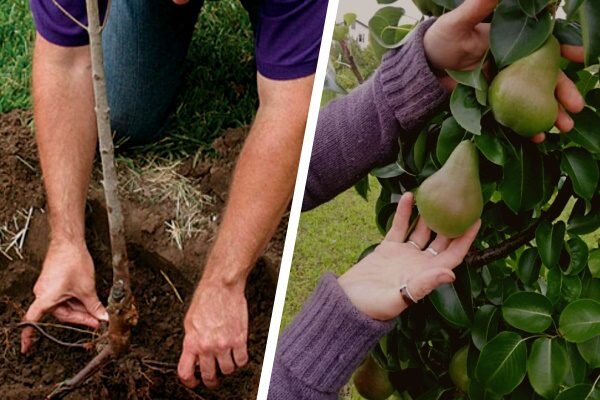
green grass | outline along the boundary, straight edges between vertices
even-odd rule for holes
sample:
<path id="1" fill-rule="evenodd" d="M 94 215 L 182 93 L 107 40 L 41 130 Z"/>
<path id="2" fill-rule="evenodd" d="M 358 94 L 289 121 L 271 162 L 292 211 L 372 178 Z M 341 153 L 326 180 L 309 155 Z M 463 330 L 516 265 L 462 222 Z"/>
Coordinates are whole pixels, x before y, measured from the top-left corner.
<path id="1" fill-rule="evenodd" d="M 184 89 L 179 96 L 177 109 L 170 121 L 165 139 L 145 149 L 161 154 L 185 155 L 194 153 L 199 147 L 205 147 L 225 129 L 247 125 L 251 122 L 257 106 L 256 74 L 253 56 L 253 39 L 248 15 L 238 0 L 206 1 L 199 19 L 187 59 Z M 0 1 L 0 112 L 8 112 L 14 108 L 31 108 L 30 81 L 32 48 L 35 32 L 27 0 Z"/>
<path id="2" fill-rule="evenodd" d="M 305 213 L 301 216 L 290 276 L 282 322 L 282 328 L 288 325 L 300 309 L 304 302 L 315 288 L 321 275 L 328 271 L 341 274 L 352 266 L 365 248 L 381 240 L 381 236 L 374 223 L 374 210 L 376 195 L 379 190 L 377 182 L 372 178 L 371 183 L 372 190 L 369 201 L 365 202 L 353 189 L 346 191 L 330 202 L 312 211 Z"/>
<path id="3" fill-rule="evenodd" d="M 9 111 L 16 108 L 29 108 L 31 104 L 29 93 L 32 47 L 34 36 L 33 24 L 27 0 L 0 1 L 0 113 Z"/>

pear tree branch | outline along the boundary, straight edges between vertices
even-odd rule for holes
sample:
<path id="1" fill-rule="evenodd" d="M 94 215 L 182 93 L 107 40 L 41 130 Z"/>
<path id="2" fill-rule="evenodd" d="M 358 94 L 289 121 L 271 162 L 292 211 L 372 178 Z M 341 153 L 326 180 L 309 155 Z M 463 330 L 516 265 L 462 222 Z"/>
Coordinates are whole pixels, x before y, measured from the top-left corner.
<path id="1" fill-rule="evenodd" d="M 471 250 L 467 255 L 464 261 L 467 266 L 474 268 L 479 268 L 489 263 L 506 257 L 522 246 L 528 243 L 534 238 L 537 227 L 544 221 L 553 221 L 560 216 L 567 204 L 573 193 L 570 182 L 567 178 L 562 188 L 557 195 L 552 205 L 534 222 L 522 231 L 493 247 L 482 250 Z"/>
<path id="2" fill-rule="evenodd" d="M 365 81 L 358 67 L 350 49 L 346 40 L 338 40 L 344 57 L 348 63 L 359 84 L 361 84 Z"/>

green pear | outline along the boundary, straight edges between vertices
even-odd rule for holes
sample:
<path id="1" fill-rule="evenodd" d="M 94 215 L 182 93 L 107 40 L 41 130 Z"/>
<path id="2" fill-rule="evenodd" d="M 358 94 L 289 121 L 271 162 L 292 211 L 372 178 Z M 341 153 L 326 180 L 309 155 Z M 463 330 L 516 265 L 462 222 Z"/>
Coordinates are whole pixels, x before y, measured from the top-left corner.
<path id="1" fill-rule="evenodd" d="M 433 0 L 412 0 L 417 7 L 424 15 L 433 16 L 439 16 L 443 14 L 444 8 L 434 3 Z"/>
<path id="2" fill-rule="evenodd" d="M 449 238 L 455 238 L 461 235 L 481 217 L 483 206 L 483 200 L 478 167 L 478 153 L 472 141 L 464 140 L 455 148 L 442 168 L 426 179 L 416 191 L 415 198 L 417 207 L 422 218 L 433 231 Z"/>
<path id="3" fill-rule="evenodd" d="M 353 382 L 355 387 L 362 397 L 368 400 L 384 400 L 393 394 L 394 388 L 389 379 L 387 371 L 380 367 L 370 354 L 357 369 L 354 373 L 353 378 Z"/>
<path id="4" fill-rule="evenodd" d="M 468 391 L 470 380 L 468 374 L 467 367 L 467 363 L 469 346 L 467 345 L 457 351 L 453 356 L 450 362 L 449 367 L 449 374 L 452 381 L 458 389 L 464 393 L 467 393 Z"/>
<path id="5" fill-rule="evenodd" d="M 552 34 L 544 45 L 532 54 L 519 60 L 502 70 L 493 81 L 489 89 L 489 104 L 497 121 L 522 136 L 527 137 L 550 130 L 554 126 L 558 113 L 558 103 L 554 94 L 560 70 L 560 46 L 558 41 Z"/>

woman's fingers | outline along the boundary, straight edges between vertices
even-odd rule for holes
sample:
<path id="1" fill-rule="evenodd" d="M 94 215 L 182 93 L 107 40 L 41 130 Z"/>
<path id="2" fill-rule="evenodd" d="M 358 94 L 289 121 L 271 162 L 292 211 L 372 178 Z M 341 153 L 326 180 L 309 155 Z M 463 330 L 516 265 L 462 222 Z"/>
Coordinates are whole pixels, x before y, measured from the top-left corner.
<path id="1" fill-rule="evenodd" d="M 573 62 L 578 63 L 584 63 L 585 56 L 584 53 L 584 49 L 582 46 L 566 45 L 561 45 L 561 53 L 563 57 Z"/>
<path id="2" fill-rule="evenodd" d="M 417 302 L 427 296 L 432 291 L 441 285 L 450 283 L 455 280 L 455 276 L 452 270 L 445 268 L 437 267 L 439 268 L 427 269 L 418 274 L 407 283 L 407 287 L 410 294 Z"/>
<path id="3" fill-rule="evenodd" d="M 558 100 L 564 107 L 568 111 L 572 113 L 577 113 L 582 111 L 585 105 L 585 101 L 574 83 L 569 79 L 565 73 L 561 71 L 558 78 L 557 85 L 555 93 Z"/>
<path id="4" fill-rule="evenodd" d="M 427 248 L 431 248 L 434 252 L 429 252 L 433 256 L 435 251 L 436 253 L 440 253 L 445 250 L 446 250 L 451 241 L 451 240 L 446 237 L 442 235 L 438 234 L 434 240 Z"/>
<path id="5" fill-rule="evenodd" d="M 544 133 L 540 133 L 531 137 L 530 140 L 535 144 L 539 144 L 545 141 L 545 135 Z"/>
<path id="6" fill-rule="evenodd" d="M 461 264 L 472 244 L 478 232 L 481 225 L 481 220 L 479 220 L 474 224 L 462 236 L 451 241 L 447 249 L 434 258 L 438 267 L 450 268 L 454 268 Z"/>
<path id="7" fill-rule="evenodd" d="M 556 126 L 561 132 L 566 133 L 570 132 L 574 127 L 574 122 L 572 118 L 566 113 L 562 105 L 559 105 L 559 109 L 558 116 L 556 122 Z"/>
<path id="8" fill-rule="evenodd" d="M 412 206 L 414 201 L 414 197 L 412 193 L 408 192 L 403 195 L 400 199 L 397 207 L 392 226 L 385 239 L 386 240 L 398 242 L 404 242 L 406 238 L 410 218 L 412 210 Z"/>
<path id="9" fill-rule="evenodd" d="M 431 231 L 423 219 L 419 215 L 417 224 L 414 230 L 409 237 L 409 241 L 416 243 L 420 249 L 424 249 L 430 239 L 431 235 Z"/>

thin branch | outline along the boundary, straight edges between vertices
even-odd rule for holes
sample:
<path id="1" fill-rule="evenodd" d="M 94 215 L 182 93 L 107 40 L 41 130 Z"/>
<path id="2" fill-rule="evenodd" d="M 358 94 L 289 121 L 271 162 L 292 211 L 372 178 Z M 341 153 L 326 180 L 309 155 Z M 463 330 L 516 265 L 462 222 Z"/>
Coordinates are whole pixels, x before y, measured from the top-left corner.
<path id="1" fill-rule="evenodd" d="M 88 27 L 82 23 L 78 20 L 71 14 L 56 0 L 52 0 L 53 4 L 67 17 L 76 24 L 87 32 L 89 32 Z"/>
<path id="2" fill-rule="evenodd" d="M 552 205 L 537 220 L 522 231 L 493 247 L 483 250 L 474 250 L 470 251 L 465 259 L 465 264 L 470 267 L 474 268 L 478 268 L 496 260 L 504 258 L 512 253 L 520 247 L 531 241 L 535 236 L 536 229 L 542 221 L 553 221 L 560 216 L 572 195 L 573 191 L 569 180 L 564 183 L 563 187 L 556 197 Z"/>
<path id="3" fill-rule="evenodd" d="M 102 32 L 106 26 L 107 23 L 109 19 L 110 13 L 111 4 L 111 0 L 108 0 L 107 3 L 105 15 L 104 19 L 100 27 L 100 32 Z"/>
<path id="4" fill-rule="evenodd" d="M 19 327 L 24 327 L 28 326 L 34 328 L 47 338 L 56 343 L 63 346 L 87 349 L 89 348 L 87 344 L 77 343 L 65 342 L 59 339 L 48 333 L 40 326 L 37 323 L 29 321 L 24 321 L 16 325 Z"/>
<path id="5" fill-rule="evenodd" d="M 345 39 L 339 41 L 340 46 L 342 50 L 342 52 L 348 63 L 359 84 L 361 84 L 365 81 L 359 69 L 347 43 Z"/>

